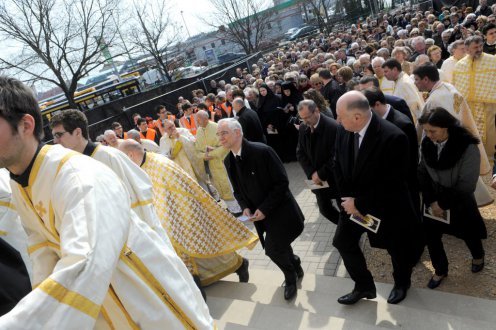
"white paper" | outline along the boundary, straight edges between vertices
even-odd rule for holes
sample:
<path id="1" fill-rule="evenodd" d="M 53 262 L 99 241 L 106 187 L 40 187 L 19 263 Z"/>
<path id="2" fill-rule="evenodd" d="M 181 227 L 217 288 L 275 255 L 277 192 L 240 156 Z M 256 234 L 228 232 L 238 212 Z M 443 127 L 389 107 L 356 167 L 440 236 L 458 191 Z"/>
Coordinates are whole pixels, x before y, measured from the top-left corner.
<path id="1" fill-rule="evenodd" d="M 245 222 L 250 220 L 251 219 L 253 218 L 251 217 L 249 217 L 245 215 L 243 215 L 237 218 L 239 221 Z"/>
<path id="2" fill-rule="evenodd" d="M 306 183 L 308 188 L 312 190 L 327 188 L 329 187 L 329 183 L 328 185 L 327 181 L 323 181 L 321 185 L 316 184 L 312 181 L 314 180 L 305 180 L 305 184 Z"/>
<path id="3" fill-rule="evenodd" d="M 443 217 L 438 217 L 432 214 L 432 210 L 431 207 L 426 207 L 424 204 L 424 211 L 423 215 L 429 218 L 434 220 L 439 221 L 446 224 L 450 224 L 450 211 L 448 210 L 444 211 Z"/>

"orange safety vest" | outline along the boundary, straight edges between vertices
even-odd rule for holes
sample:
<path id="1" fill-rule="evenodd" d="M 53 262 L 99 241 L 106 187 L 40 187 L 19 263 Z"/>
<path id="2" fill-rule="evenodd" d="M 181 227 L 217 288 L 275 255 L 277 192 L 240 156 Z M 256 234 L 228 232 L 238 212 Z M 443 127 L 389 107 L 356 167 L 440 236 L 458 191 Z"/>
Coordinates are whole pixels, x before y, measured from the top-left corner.
<path id="1" fill-rule="evenodd" d="M 174 115 L 167 115 L 167 119 L 173 122 L 176 120 L 176 116 Z"/>
<path id="2" fill-rule="evenodd" d="M 181 117 L 180 121 L 182 126 L 188 129 L 192 135 L 196 136 L 197 130 L 197 129 L 194 117 L 192 114 L 189 118 L 190 118 L 191 122 L 191 125 L 186 118 L 186 116 Z"/>
<path id="3" fill-rule="evenodd" d="M 221 106 L 221 107 L 228 116 L 229 117 L 231 117 L 232 107 L 230 106 L 226 106 L 226 103 L 222 103 Z"/>
<path id="4" fill-rule="evenodd" d="M 215 115 L 215 109 L 214 105 L 212 105 L 208 107 L 208 111 L 210 112 L 210 121 L 214 121 Z"/>
<path id="5" fill-rule="evenodd" d="M 140 135 L 141 139 L 147 139 L 153 141 L 155 141 L 156 131 L 154 129 L 150 128 L 149 128 L 146 133 L 146 135 L 145 137 L 141 131 L 140 130 Z"/>

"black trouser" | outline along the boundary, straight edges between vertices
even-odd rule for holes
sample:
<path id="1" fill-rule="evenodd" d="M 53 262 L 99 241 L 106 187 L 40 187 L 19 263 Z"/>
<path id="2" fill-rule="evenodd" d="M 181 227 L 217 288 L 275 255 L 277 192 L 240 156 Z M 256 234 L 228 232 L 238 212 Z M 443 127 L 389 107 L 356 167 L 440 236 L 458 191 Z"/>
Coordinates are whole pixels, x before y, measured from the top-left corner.
<path id="1" fill-rule="evenodd" d="M 333 206 L 332 201 L 332 197 L 330 193 L 322 189 L 322 193 L 320 190 L 315 192 L 318 207 L 321 214 L 330 221 L 335 224 L 338 224 L 339 216 L 340 212 Z"/>
<path id="2" fill-rule="evenodd" d="M 446 275 L 448 272 L 448 260 L 444 248 L 442 241 L 442 236 L 444 234 L 440 231 L 430 229 L 426 232 L 427 240 L 427 244 L 432 264 L 435 270 L 435 274 L 439 276 Z M 473 259 L 480 259 L 484 257 L 484 251 L 481 239 L 479 238 L 465 238 L 464 241 L 471 253 Z"/>
<path id="3" fill-rule="evenodd" d="M 297 279 L 296 270 L 301 262 L 298 256 L 294 255 L 293 250 L 290 243 L 282 243 L 277 240 L 271 239 L 270 235 L 266 235 L 265 240 L 265 252 L 268 257 L 280 268 L 283 273 L 285 277 L 286 284 L 292 284 L 296 283 Z"/>
<path id="4" fill-rule="evenodd" d="M 342 217 L 339 222 L 333 241 L 333 245 L 337 248 L 342 258 L 348 272 L 355 284 L 354 290 L 361 291 L 371 290 L 376 289 L 372 275 L 367 267 L 365 258 L 359 244 L 360 239 L 362 235 L 366 230 L 353 222 L 346 217 Z M 405 242 L 405 245 L 396 244 L 392 244 L 386 249 L 391 257 L 393 269 L 393 277 L 395 282 L 395 286 L 409 287 L 412 269 L 411 254 L 408 247 L 408 243 Z"/>

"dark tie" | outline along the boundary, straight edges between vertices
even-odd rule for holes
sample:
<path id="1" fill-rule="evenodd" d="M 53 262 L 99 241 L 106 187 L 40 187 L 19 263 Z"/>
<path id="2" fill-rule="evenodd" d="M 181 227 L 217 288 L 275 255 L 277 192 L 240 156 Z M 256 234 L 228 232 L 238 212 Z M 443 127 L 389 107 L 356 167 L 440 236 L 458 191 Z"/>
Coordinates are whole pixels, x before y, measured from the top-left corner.
<path id="1" fill-rule="evenodd" d="M 188 121 L 189 125 L 191 125 L 191 121 L 190 117 L 186 117 L 187 121 Z"/>
<path id="2" fill-rule="evenodd" d="M 236 154 L 235 158 L 238 163 L 241 162 L 242 158 L 241 160 L 241 156 L 237 155 Z"/>
<path id="3" fill-rule="evenodd" d="M 354 158 L 355 164 L 357 159 L 359 151 L 359 142 L 360 134 L 358 133 L 354 133 Z"/>

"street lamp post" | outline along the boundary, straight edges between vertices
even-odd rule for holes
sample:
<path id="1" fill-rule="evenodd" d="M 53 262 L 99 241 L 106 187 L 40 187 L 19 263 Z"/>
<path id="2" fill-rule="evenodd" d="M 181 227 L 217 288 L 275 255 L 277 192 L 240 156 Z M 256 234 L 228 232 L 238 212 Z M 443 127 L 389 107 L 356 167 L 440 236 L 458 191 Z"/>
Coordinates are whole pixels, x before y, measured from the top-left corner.
<path id="1" fill-rule="evenodd" d="M 186 24 L 186 22 L 184 18 L 183 12 L 181 9 L 180 13 L 185 27 L 188 34 L 188 37 L 191 38 L 191 36 L 188 28 Z"/>

